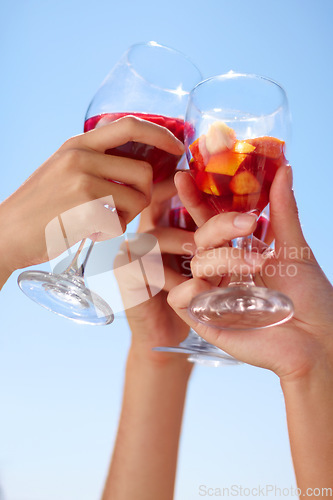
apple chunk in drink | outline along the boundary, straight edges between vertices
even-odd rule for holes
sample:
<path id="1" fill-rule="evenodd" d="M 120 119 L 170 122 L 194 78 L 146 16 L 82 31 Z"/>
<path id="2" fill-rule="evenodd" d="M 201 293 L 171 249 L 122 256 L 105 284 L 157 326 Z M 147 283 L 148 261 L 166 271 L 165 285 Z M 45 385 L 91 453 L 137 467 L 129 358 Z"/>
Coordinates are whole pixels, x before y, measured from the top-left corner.
<path id="1" fill-rule="evenodd" d="M 189 149 L 192 156 L 189 163 L 192 174 L 198 187 L 203 194 L 204 199 L 219 212 L 230 211 L 246 212 L 253 211 L 261 212 L 269 202 L 269 191 L 278 168 L 288 164 L 284 154 L 285 143 L 277 138 L 266 136 L 237 141 L 235 131 L 221 121 L 216 121 L 209 128 L 207 134 L 203 134 L 190 145 Z"/>

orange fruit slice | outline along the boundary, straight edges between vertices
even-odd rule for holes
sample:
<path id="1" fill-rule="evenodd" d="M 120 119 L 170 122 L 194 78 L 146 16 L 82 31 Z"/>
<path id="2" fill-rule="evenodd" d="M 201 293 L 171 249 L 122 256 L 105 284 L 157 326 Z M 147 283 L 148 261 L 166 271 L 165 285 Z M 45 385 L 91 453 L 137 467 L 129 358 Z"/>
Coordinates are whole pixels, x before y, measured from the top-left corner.
<path id="1" fill-rule="evenodd" d="M 254 175 L 250 172 L 244 170 L 233 177 L 230 183 L 230 187 L 231 191 L 235 194 L 241 195 L 253 193 L 260 191 L 261 187 L 260 183 Z"/>

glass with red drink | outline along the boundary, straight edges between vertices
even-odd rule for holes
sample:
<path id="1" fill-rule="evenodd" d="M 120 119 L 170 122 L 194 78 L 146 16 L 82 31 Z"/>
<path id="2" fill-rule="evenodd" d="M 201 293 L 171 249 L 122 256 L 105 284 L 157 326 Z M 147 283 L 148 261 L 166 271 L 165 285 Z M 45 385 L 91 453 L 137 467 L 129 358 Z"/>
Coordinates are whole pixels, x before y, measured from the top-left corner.
<path id="1" fill-rule="evenodd" d="M 184 118 L 189 92 L 202 78 L 200 71 L 184 54 L 154 42 L 136 44 L 130 47 L 110 72 L 96 93 L 89 106 L 86 114 L 84 130 L 88 131 L 128 115 L 133 115 L 168 128 L 179 139 L 183 141 L 184 131 Z M 38 271 L 27 271 L 21 274 L 18 280 L 20 288 L 33 300 L 49 310 L 80 323 L 99 325 L 105 325 L 111 323 L 114 317 L 111 307 L 100 297 L 86 287 L 84 280 L 84 270 L 94 244 L 92 241 L 84 257 L 79 263 L 81 251 L 86 243 L 83 239 L 70 266 L 62 274 L 55 274 Z M 120 147 L 106 151 L 106 153 L 149 162 L 153 168 L 153 181 L 157 182 L 171 175 L 176 168 L 179 158 L 154 147 L 131 141 Z M 106 206 L 106 210 L 111 208 Z"/>
<path id="2" fill-rule="evenodd" d="M 218 213 L 231 211 L 251 213 L 259 215 L 269 202 L 269 192 L 277 170 L 288 164 L 285 154 L 285 148 L 289 133 L 290 118 L 286 93 L 279 84 L 267 78 L 254 75 L 230 73 L 213 77 L 197 85 L 191 92 L 186 116 L 185 141 L 188 162 L 194 179 L 204 201 Z M 189 312 L 193 318 L 200 322 L 220 329 L 241 330 L 257 329 L 283 323 L 293 316 L 293 306 L 291 300 L 282 293 L 262 287 L 256 287 L 252 277 L 248 272 L 241 276 L 232 275 L 229 286 L 201 294 L 194 298 L 189 307 Z M 232 241 L 235 247 L 246 252 L 251 252 L 252 235 Z"/>

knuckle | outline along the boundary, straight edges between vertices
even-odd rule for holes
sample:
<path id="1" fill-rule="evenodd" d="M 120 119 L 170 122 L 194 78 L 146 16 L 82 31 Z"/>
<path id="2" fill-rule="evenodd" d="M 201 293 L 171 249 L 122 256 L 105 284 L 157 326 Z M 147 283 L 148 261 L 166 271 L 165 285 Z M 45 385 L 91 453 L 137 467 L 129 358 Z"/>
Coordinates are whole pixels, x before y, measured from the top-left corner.
<path id="1" fill-rule="evenodd" d="M 137 205 L 140 213 L 143 209 L 144 209 L 149 206 L 151 199 L 151 193 L 139 192 L 138 193 Z"/>
<path id="2" fill-rule="evenodd" d="M 80 168 L 82 165 L 84 161 L 84 151 L 77 148 L 68 148 L 64 153 L 64 168 L 67 169 L 71 170 Z"/>
<path id="3" fill-rule="evenodd" d="M 201 233 L 200 229 L 197 229 L 194 234 L 194 241 L 196 246 L 199 247 L 201 246 Z"/>
<path id="4" fill-rule="evenodd" d="M 150 163 L 149 163 L 145 161 L 142 161 L 140 162 L 142 170 L 142 174 L 144 178 L 146 181 L 147 182 L 151 183 L 153 179 L 153 169 Z"/>
<path id="5" fill-rule="evenodd" d="M 140 170 L 138 175 L 140 179 L 140 183 L 138 183 L 138 187 L 142 189 L 142 191 L 146 194 L 150 201 L 151 201 L 152 192 L 153 184 L 153 169 L 151 165 L 147 162 L 140 161 Z"/>
<path id="6" fill-rule="evenodd" d="M 85 195 L 89 195 L 89 198 L 91 198 L 92 192 L 92 182 L 90 176 L 86 174 L 80 174 L 82 175 L 77 175 L 75 181 L 75 190 Z"/>
<path id="7" fill-rule="evenodd" d="M 178 290 L 174 288 L 168 292 L 167 301 L 170 306 L 173 307 L 177 308 L 178 298 Z"/>
<path id="8" fill-rule="evenodd" d="M 77 148 L 80 142 L 81 135 L 77 135 L 69 138 L 63 143 L 60 149 L 65 150 L 75 148 Z"/>
<path id="9" fill-rule="evenodd" d="M 122 119 L 127 129 L 129 137 L 129 140 L 131 140 L 136 129 L 139 121 L 139 119 L 134 116 L 130 115 L 128 116 L 127 116 Z"/>
<path id="10" fill-rule="evenodd" d="M 200 269 L 199 261 L 197 256 L 195 256 L 191 259 L 190 268 L 191 266 L 191 271 L 193 276 L 201 276 Z"/>

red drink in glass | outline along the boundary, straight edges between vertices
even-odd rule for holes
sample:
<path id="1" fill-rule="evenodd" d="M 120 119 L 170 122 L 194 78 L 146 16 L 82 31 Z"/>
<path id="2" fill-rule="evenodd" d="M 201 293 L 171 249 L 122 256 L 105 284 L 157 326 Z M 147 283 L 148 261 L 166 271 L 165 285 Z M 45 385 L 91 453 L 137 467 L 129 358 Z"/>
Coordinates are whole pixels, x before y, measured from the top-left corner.
<path id="1" fill-rule="evenodd" d="M 170 176 L 175 170 L 179 161 L 179 157 L 163 151 L 156 147 L 137 142 L 130 141 L 123 145 L 106 151 L 107 154 L 139 160 L 145 161 L 153 166 L 153 182 L 158 182 Z M 184 121 L 180 118 L 175 118 L 158 115 L 142 113 L 118 112 L 120 113 L 106 113 L 94 116 L 86 120 L 84 127 L 84 133 L 97 127 L 105 125 L 125 116 L 129 115 L 152 122 L 167 128 L 182 142 L 184 142 Z"/>
<path id="2" fill-rule="evenodd" d="M 194 221 L 184 206 L 179 206 L 171 209 L 169 215 L 169 223 L 170 227 L 178 228 L 193 232 L 196 231 L 197 227 Z M 175 268 L 178 272 L 187 277 L 190 278 L 192 277 L 190 263 L 192 255 L 189 254 L 185 255 L 174 255 L 172 260 Z"/>
<path id="3" fill-rule="evenodd" d="M 247 212 L 254 211 L 261 212 L 269 202 L 269 191 L 278 167 L 289 164 L 284 155 L 284 142 L 272 137 L 261 137 L 239 141 L 235 140 L 232 146 L 216 153 L 210 154 L 206 146 L 206 136 L 202 135 L 189 146 L 192 157 L 189 164 L 196 183 L 203 194 L 204 199 L 219 212 L 226 212 L 230 211 Z"/>

